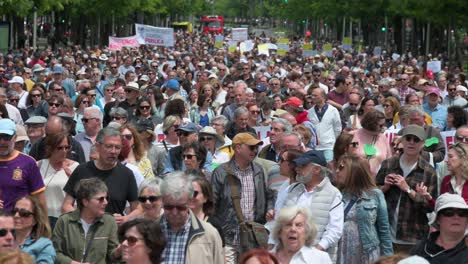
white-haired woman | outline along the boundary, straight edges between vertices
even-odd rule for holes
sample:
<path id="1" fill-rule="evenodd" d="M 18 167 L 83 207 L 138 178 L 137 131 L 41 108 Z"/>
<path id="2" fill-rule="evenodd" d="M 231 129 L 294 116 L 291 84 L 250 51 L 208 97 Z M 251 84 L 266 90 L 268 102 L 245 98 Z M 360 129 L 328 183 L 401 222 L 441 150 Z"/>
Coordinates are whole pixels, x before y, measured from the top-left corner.
<path id="1" fill-rule="evenodd" d="M 155 220 L 159 220 L 163 212 L 162 207 L 162 202 L 160 188 L 160 178 L 148 178 L 143 181 L 139 187 L 138 198 L 143 210 L 143 218 L 146 218 Z"/>
<path id="2" fill-rule="evenodd" d="M 273 234 L 274 239 L 278 243 L 272 251 L 281 263 L 298 264 L 318 263 L 323 264 L 332 263 L 328 253 L 319 250 L 312 246 L 314 240 L 317 233 L 316 228 L 311 218 L 310 212 L 304 208 L 294 206 L 292 207 L 286 207 L 280 210 L 279 214 L 274 227 Z"/>

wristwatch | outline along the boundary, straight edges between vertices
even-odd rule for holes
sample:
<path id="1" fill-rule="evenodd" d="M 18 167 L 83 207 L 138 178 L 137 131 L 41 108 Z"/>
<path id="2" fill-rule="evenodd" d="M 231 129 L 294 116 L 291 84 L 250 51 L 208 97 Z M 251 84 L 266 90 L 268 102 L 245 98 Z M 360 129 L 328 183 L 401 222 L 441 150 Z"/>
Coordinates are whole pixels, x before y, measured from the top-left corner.
<path id="1" fill-rule="evenodd" d="M 410 186 L 406 191 L 408 194 L 412 194 L 411 193 L 412 190 Z"/>

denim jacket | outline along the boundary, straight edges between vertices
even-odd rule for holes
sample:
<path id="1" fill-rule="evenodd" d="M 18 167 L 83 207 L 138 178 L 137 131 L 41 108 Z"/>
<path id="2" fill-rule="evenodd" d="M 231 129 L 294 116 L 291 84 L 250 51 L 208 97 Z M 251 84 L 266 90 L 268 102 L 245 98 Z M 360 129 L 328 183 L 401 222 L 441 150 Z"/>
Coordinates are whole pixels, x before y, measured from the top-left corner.
<path id="1" fill-rule="evenodd" d="M 43 237 L 37 238 L 39 239 L 34 239 L 29 237 L 25 240 L 24 244 L 20 245 L 21 250 L 26 253 L 33 257 L 35 263 L 48 264 L 53 264 L 56 256 L 56 252 L 50 239 Z"/>
<path id="2" fill-rule="evenodd" d="M 390 228 L 386 203 L 383 193 L 379 189 L 375 189 L 369 192 L 364 192 L 355 204 L 356 207 L 357 221 L 361 242 L 364 252 L 369 252 L 375 248 L 380 246 L 381 255 L 393 255 L 393 250 L 390 232 Z"/>

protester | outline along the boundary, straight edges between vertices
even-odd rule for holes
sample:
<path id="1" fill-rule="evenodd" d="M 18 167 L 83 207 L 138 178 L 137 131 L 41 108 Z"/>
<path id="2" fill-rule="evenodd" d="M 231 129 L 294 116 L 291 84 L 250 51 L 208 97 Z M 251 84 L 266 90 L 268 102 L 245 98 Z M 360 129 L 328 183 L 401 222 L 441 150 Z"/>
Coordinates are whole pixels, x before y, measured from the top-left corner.
<path id="1" fill-rule="evenodd" d="M 159 220 L 163 213 L 162 206 L 162 202 L 160 186 L 160 178 L 148 178 L 143 181 L 140 185 L 138 193 L 138 200 L 143 210 L 142 217 L 145 218 L 155 220 Z"/>

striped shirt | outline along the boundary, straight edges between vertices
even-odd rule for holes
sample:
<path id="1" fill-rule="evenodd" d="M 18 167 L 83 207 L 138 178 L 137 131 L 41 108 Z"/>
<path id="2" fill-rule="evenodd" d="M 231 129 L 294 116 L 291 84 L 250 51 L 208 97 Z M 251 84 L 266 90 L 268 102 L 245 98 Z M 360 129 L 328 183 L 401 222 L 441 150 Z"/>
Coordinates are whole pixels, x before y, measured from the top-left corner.
<path id="1" fill-rule="evenodd" d="M 175 232 L 171 230 L 168 224 L 165 216 L 163 216 L 161 223 L 161 227 L 166 239 L 166 246 L 163 252 L 163 257 L 162 264 L 185 264 L 185 254 L 186 256 L 185 250 L 187 246 L 188 242 L 189 234 L 190 233 L 191 221 L 189 217 L 182 230 L 180 230 Z"/>

